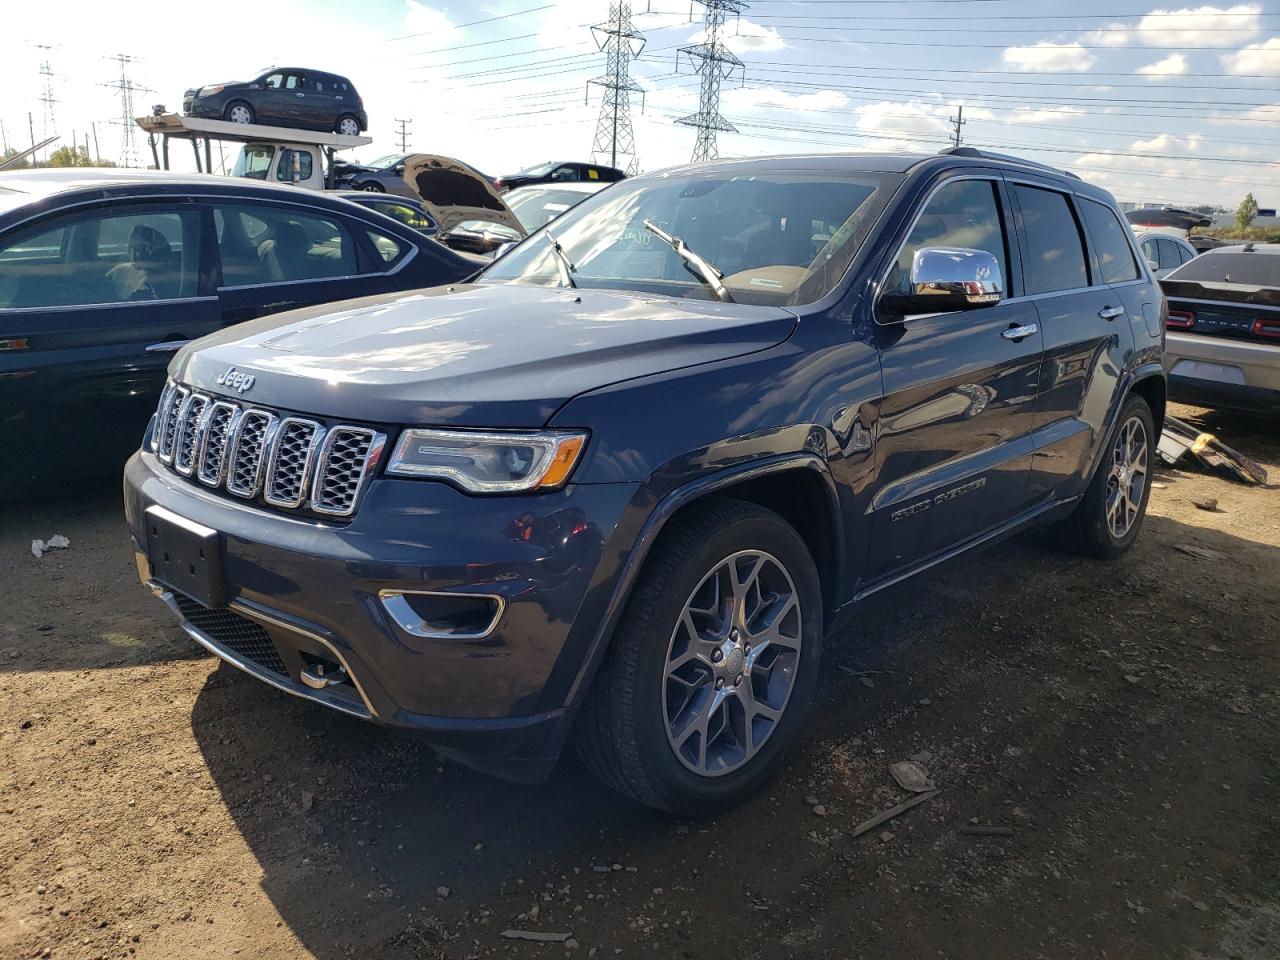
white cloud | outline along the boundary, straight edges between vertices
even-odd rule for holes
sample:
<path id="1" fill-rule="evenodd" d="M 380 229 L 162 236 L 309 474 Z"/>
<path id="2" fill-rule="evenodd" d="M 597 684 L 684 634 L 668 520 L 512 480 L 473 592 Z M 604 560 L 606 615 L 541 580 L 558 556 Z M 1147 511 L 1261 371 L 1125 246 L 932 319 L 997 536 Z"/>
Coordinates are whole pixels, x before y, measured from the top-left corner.
<path id="1" fill-rule="evenodd" d="M 1280 76 L 1280 37 L 1272 37 L 1264 42 L 1247 46 L 1237 52 L 1223 55 L 1222 59 L 1225 69 L 1234 74 Z"/>
<path id="2" fill-rule="evenodd" d="M 740 87 L 725 89 L 722 94 L 722 104 L 727 111 L 778 110 L 801 112 L 810 111 L 826 111 L 840 109 L 849 103 L 848 97 L 837 90 L 820 90 L 809 93 L 792 93 L 772 87 Z"/>
<path id="3" fill-rule="evenodd" d="M 1104 27 L 1086 33 L 1081 38 L 1084 45 L 1091 47 L 1119 47 L 1127 45 L 1133 37 L 1133 30 L 1123 23 L 1111 23 Z"/>
<path id="4" fill-rule="evenodd" d="M 1199 150 L 1203 143 L 1203 136 L 1194 134 L 1183 137 L 1164 133 L 1148 139 L 1134 141 L 1129 148 L 1134 153 L 1173 153 L 1188 152 L 1193 153 Z"/>
<path id="5" fill-rule="evenodd" d="M 1215 47 L 1242 43 L 1260 32 L 1261 4 L 1234 4 L 1229 7 L 1204 6 L 1171 10 L 1158 8 L 1142 18 L 1135 29 L 1135 35 L 1138 42 L 1148 46 L 1175 47 L 1205 45 L 1205 37 L 1211 37 Z"/>
<path id="6" fill-rule="evenodd" d="M 429 6 L 416 0 L 406 0 L 405 25 L 408 32 L 435 35 L 454 27 L 445 12 Z"/>
<path id="7" fill-rule="evenodd" d="M 1010 122 L 1020 124 L 1041 124 L 1071 120 L 1083 115 L 1084 111 L 1080 108 L 1071 106 L 1052 108 L 1033 108 L 1021 107 L 1015 110 L 1008 118 Z"/>
<path id="8" fill-rule="evenodd" d="M 1083 72 L 1092 68 L 1098 59 L 1079 42 L 1059 43 L 1041 41 L 1033 45 L 1009 47 L 1003 51 L 1002 59 L 1006 67 L 1021 71 Z"/>
<path id="9" fill-rule="evenodd" d="M 724 27 L 721 33 L 721 40 L 734 54 L 772 52 L 786 48 L 788 45 L 777 29 L 759 24 L 743 17 Z M 689 38 L 691 43 L 703 43 L 706 39 L 705 31 L 699 30 Z"/>
<path id="10" fill-rule="evenodd" d="M 1140 75 L 1148 76 L 1159 79 L 1163 77 L 1184 75 L 1189 72 L 1189 64 L 1186 56 L 1179 52 L 1170 55 L 1158 61 L 1137 68 L 1136 73 Z"/>

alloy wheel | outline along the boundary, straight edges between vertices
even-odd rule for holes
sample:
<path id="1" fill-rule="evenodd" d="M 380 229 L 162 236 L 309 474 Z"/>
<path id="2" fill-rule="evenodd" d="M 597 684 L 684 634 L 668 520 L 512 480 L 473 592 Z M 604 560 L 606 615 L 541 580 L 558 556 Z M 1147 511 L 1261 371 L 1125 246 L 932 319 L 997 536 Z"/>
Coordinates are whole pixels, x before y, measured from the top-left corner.
<path id="1" fill-rule="evenodd" d="M 1139 417 L 1133 416 L 1125 422 L 1118 433 L 1112 450 L 1112 465 L 1106 492 L 1106 517 L 1109 530 L 1113 538 L 1120 541 L 1132 530 L 1138 519 L 1148 478 L 1148 439 L 1145 425 Z"/>
<path id="2" fill-rule="evenodd" d="M 664 676 L 664 717 L 669 745 L 685 767 L 701 776 L 713 777 L 733 772 L 754 757 L 777 728 L 795 685 L 802 643 L 802 625 L 799 595 L 791 575 L 776 558 L 762 551 L 746 549 L 723 560 L 705 576 L 687 600 L 670 638 Z"/>

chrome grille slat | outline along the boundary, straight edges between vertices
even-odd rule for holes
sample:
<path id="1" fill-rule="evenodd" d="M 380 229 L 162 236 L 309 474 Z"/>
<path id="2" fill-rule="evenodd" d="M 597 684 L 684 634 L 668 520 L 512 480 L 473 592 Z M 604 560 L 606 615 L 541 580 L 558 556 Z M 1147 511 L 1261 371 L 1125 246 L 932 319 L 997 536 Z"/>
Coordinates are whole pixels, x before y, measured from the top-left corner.
<path id="1" fill-rule="evenodd" d="M 288 417 L 281 421 L 270 447 L 264 490 L 264 500 L 271 505 L 286 508 L 297 508 L 305 499 L 308 486 L 309 472 L 314 460 L 317 446 L 323 435 L 323 429 L 318 422 L 295 417 Z"/>
<path id="2" fill-rule="evenodd" d="M 209 488 L 220 489 L 238 498 L 258 501 L 286 510 L 304 508 L 333 518 L 353 516 L 364 488 L 382 456 L 387 435 L 369 427 L 341 424 L 330 427 L 310 418 L 280 414 L 264 408 L 243 405 L 233 399 L 202 393 L 170 381 L 162 392 L 150 448 L 170 469 Z"/>
<path id="3" fill-rule="evenodd" d="M 231 435 L 240 411 L 238 405 L 225 401 L 217 401 L 210 406 L 205 415 L 206 423 L 202 433 L 202 437 L 197 475 L 199 480 L 207 486 L 216 487 L 222 484 L 227 450 Z"/>
<path id="4" fill-rule="evenodd" d="M 228 474 L 225 486 L 230 493 L 245 498 L 252 498 L 257 494 L 262 476 L 263 456 L 274 433 L 277 422 L 275 415 L 263 410 L 252 408 L 245 411 L 241 416 L 235 432 L 228 464 Z"/>
<path id="5" fill-rule="evenodd" d="M 311 508 L 318 512 L 338 516 L 348 516 L 353 511 L 360 490 L 370 467 L 376 463 L 381 451 L 379 436 L 375 431 L 365 428 L 339 426 L 331 429 L 325 439 L 317 464 Z"/>
<path id="6" fill-rule="evenodd" d="M 185 476 L 191 476 L 194 472 L 201 439 L 201 428 L 205 411 L 211 399 L 208 395 L 191 392 L 183 403 L 179 413 L 173 452 L 173 464 L 176 471 Z"/>

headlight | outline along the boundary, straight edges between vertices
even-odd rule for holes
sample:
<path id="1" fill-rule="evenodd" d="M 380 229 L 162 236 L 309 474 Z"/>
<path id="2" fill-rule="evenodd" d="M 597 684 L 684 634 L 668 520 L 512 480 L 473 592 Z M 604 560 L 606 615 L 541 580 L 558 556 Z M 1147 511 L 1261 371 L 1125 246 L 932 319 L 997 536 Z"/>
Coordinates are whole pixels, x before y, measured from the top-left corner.
<path id="1" fill-rule="evenodd" d="M 217 94 L 223 91 L 225 85 L 213 85 L 213 86 L 200 87 L 199 94 L 202 95 L 212 95 Z"/>
<path id="2" fill-rule="evenodd" d="M 394 475 L 447 480 L 472 493 L 507 493 L 557 489 L 566 482 L 584 448 L 587 437 L 586 433 L 490 433 L 417 429 L 406 429 L 400 437 L 387 467 L 387 472 Z"/>

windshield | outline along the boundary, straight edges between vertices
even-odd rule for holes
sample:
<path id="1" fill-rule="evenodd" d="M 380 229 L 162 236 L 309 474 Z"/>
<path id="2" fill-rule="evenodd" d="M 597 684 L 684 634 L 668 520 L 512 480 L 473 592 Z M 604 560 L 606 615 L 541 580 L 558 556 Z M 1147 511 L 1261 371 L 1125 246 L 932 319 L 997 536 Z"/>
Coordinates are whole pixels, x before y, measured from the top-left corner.
<path id="1" fill-rule="evenodd" d="M 541 227 L 591 195 L 584 191 L 562 189 L 518 188 L 504 195 L 504 200 L 528 233 Z"/>
<path id="2" fill-rule="evenodd" d="M 547 162 L 522 169 L 517 175 L 522 176 L 539 177 L 547 174 L 560 165 L 560 162 Z"/>
<path id="3" fill-rule="evenodd" d="M 1211 250 L 1193 259 L 1167 276 L 1169 280 L 1196 282 L 1222 282 L 1258 286 L 1280 287 L 1280 254 L 1256 252 L 1219 252 Z"/>
<path id="4" fill-rule="evenodd" d="M 368 166 L 375 169 L 384 169 L 391 168 L 403 160 L 406 155 L 401 153 L 397 153 L 380 157 L 368 163 Z"/>
<path id="5" fill-rule="evenodd" d="M 902 176 L 884 173 L 770 169 L 747 175 L 712 168 L 673 175 L 656 175 L 622 182 L 572 208 L 556 221 L 555 235 L 575 267 L 574 280 L 579 287 L 643 290 L 702 299 L 714 296 L 709 287 L 686 269 L 685 261 L 666 243 L 643 225 L 646 219 L 683 242 L 723 274 L 723 282 L 737 302 L 784 305 L 817 301 L 836 285 Z M 485 271 L 481 280 L 559 285 L 561 276 L 553 251 L 545 242 L 524 242 Z"/>
<path id="6" fill-rule="evenodd" d="M 245 145 L 238 156 L 232 171 L 233 176 L 263 180 L 267 178 L 275 151 L 274 147 L 266 145 Z"/>

